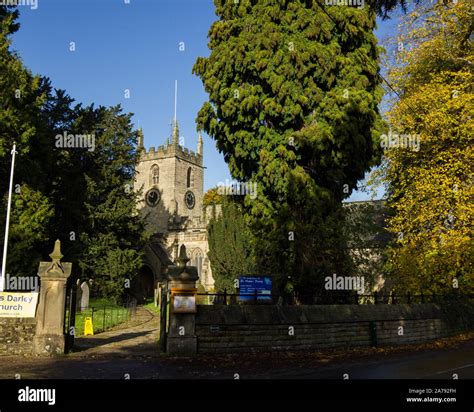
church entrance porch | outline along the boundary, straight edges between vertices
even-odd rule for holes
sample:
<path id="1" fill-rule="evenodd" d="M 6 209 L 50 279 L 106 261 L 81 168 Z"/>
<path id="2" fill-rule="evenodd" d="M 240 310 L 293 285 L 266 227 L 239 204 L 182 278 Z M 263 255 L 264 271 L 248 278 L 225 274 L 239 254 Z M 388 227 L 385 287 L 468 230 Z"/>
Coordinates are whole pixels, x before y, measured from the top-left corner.
<path id="1" fill-rule="evenodd" d="M 138 274 L 132 279 L 130 287 L 130 294 L 137 300 L 138 304 L 142 304 L 154 298 L 155 282 L 155 278 L 153 272 L 149 266 L 145 265 L 140 269 Z"/>

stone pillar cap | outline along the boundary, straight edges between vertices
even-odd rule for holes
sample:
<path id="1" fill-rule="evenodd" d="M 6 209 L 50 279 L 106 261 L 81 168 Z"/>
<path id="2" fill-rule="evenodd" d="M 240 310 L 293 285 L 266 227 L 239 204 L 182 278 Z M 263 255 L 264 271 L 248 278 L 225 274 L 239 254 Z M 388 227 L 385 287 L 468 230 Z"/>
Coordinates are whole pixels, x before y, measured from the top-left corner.
<path id="1" fill-rule="evenodd" d="M 62 253 L 61 252 L 61 243 L 59 239 L 58 238 L 55 242 L 54 248 L 53 252 L 49 255 L 54 263 L 60 263 L 60 261 L 63 257 Z"/>
<path id="2" fill-rule="evenodd" d="M 63 256 L 61 252 L 61 243 L 59 239 L 55 241 L 54 251 L 49 255 L 53 262 L 40 262 L 38 273 L 39 277 L 51 278 L 66 279 L 71 275 L 72 264 L 68 262 L 62 263 L 61 260 Z"/>
<path id="3" fill-rule="evenodd" d="M 190 259 L 187 257 L 185 244 L 180 247 L 179 256 L 177 260 L 177 264 L 169 267 L 168 275 L 168 279 L 173 282 L 181 282 L 185 283 L 194 282 L 199 279 L 197 268 L 192 266 L 188 267 L 186 266 Z"/>

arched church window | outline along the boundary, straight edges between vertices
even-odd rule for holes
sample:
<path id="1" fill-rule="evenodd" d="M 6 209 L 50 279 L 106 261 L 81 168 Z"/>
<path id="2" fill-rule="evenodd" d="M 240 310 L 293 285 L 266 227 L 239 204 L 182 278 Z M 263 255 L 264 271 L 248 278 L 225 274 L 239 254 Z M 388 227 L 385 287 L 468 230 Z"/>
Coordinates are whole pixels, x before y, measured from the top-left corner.
<path id="1" fill-rule="evenodd" d="M 156 164 L 152 166 L 150 176 L 150 185 L 158 185 L 159 183 L 159 168 Z"/>
<path id="2" fill-rule="evenodd" d="M 197 267 L 199 277 L 201 282 L 203 281 L 202 276 L 203 255 L 203 253 L 200 248 L 196 248 L 193 252 L 192 265 L 193 266 Z"/>
<path id="3" fill-rule="evenodd" d="M 189 167 L 187 173 L 187 188 L 192 188 L 194 185 L 194 179 L 193 172 L 191 167 Z"/>

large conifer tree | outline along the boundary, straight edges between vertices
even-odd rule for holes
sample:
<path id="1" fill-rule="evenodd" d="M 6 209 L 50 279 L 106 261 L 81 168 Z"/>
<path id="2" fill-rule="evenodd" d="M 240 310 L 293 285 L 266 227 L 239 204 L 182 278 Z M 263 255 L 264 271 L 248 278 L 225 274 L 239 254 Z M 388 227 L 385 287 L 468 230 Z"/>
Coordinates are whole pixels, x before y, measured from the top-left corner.
<path id="1" fill-rule="evenodd" d="M 315 1 L 251 1 L 215 0 L 217 19 L 209 31 L 211 55 L 207 58 L 198 58 L 193 70 L 202 80 L 209 97 L 199 112 L 197 124 L 216 140 L 217 147 L 224 155 L 233 177 L 241 181 L 251 180 L 258 184 L 257 200 L 246 198 L 247 216 L 256 239 L 255 246 L 261 269 L 280 273 L 283 278 L 291 274 L 300 298 L 321 288 L 322 277 L 332 271 L 345 272 L 348 260 L 344 252 L 345 246 L 338 227 L 343 221 L 340 209 L 340 201 L 349 195 L 369 167 L 376 164 L 379 157 L 378 138 L 383 127 L 377 106 L 381 99 L 377 41 L 374 34 L 376 10 L 371 7 L 364 8 L 327 6 Z"/>
<path id="2" fill-rule="evenodd" d="M 15 173 L 7 269 L 11 275 L 35 275 L 40 259 L 46 259 L 55 239 L 60 238 L 65 259 L 74 263 L 74 275 L 93 279 L 99 293 L 117 298 L 124 292 L 125 277 L 132 278 L 142 263 L 140 250 L 143 245 L 143 225 L 136 210 L 136 194 L 133 190 L 133 176 L 138 157 L 136 149 L 137 132 L 133 130 L 130 114 L 122 114 L 120 107 L 81 107 L 65 91 L 53 89 L 48 78 L 33 75 L 25 68 L 17 54 L 11 50 L 11 35 L 18 30 L 18 13 L 14 8 L 0 6 L 0 238 L 3 243 L 6 203 L 11 161 L 10 151 L 15 140 L 18 152 Z M 56 147 L 56 136 L 64 133 L 75 135 L 92 134 L 95 138 L 94 149 L 75 147 Z"/>
<path id="3" fill-rule="evenodd" d="M 46 159 L 42 159 L 40 153 L 44 146 L 38 137 L 39 133 L 38 121 L 45 98 L 42 78 L 32 75 L 25 67 L 16 53 L 11 50 L 11 36 L 20 28 L 17 22 L 18 11 L 11 7 L 0 6 L 0 234 L 0 245 L 3 249 L 7 195 L 10 177 L 11 159 L 11 151 L 15 141 L 17 145 L 17 150 L 9 243 L 7 271 L 11 276 L 22 275 L 35 275 L 37 268 L 37 263 L 41 256 L 42 247 L 49 239 L 49 227 L 53 214 L 52 205 L 45 193 L 43 166 Z"/>

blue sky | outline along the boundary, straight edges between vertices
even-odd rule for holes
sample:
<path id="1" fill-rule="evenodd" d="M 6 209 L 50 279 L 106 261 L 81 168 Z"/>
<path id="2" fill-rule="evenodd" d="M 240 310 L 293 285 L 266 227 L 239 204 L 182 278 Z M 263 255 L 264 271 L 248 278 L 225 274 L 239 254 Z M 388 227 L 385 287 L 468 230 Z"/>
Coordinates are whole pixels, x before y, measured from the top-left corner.
<path id="1" fill-rule="evenodd" d="M 91 0 L 38 0 L 38 8 L 34 10 L 27 6 L 19 6 L 21 29 L 13 37 L 13 48 L 18 51 L 26 66 L 34 73 L 50 77 L 54 87 L 64 89 L 78 102 L 105 106 L 121 104 L 125 112 L 132 112 L 135 125 L 143 128 L 146 147 L 162 145 L 170 134 L 174 107 L 174 82 L 178 79 L 178 106 L 177 115 L 185 146 L 196 151 L 197 137 L 195 119 L 198 111 L 207 97 L 200 79 L 192 74 L 192 67 L 197 57 L 209 55 L 207 34 L 211 24 L 216 18 L 212 0 L 128 0 Z M 211 139 L 204 134 L 205 190 L 230 178 L 227 166 Z M 380 39 L 393 29 L 395 21 L 379 22 L 377 35 Z M 368 197 L 364 193 L 354 193 L 350 200 L 360 200 Z M 75 42 L 75 51 L 70 51 L 70 43 Z M 124 98 L 127 88 L 130 92 L 130 98 Z M 180 50 L 180 42 L 184 42 L 184 52 Z"/>

